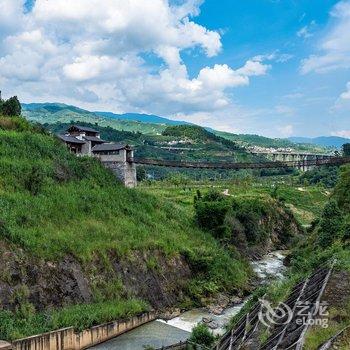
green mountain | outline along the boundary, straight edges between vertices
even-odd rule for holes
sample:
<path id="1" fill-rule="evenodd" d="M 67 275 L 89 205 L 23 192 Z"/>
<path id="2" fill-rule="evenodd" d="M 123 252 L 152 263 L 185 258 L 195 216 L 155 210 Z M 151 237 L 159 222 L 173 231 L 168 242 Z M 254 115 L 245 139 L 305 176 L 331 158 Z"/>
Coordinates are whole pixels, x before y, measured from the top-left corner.
<path id="1" fill-rule="evenodd" d="M 92 124 L 97 124 L 104 127 L 110 127 L 114 129 L 133 132 L 138 132 L 149 135 L 161 135 L 168 126 L 193 125 L 183 121 L 176 121 L 153 115 L 138 114 L 136 113 L 116 114 L 109 112 L 92 112 L 73 106 L 57 103 L 32 103 L 30 104 L 22 104 L 23 114 L 28 120 L 43 124 L 66 123 L 74 122 L 79 123 L 85 122 Z M 324 147 L 314 144 L 302 143 L 304 144 L 295 143 L 287 139 L 274 139 L 256 135 L 234 134 L 217 131 L 206 127 L 206 130 L 220 137 L 234 142 L 243 147 L 252 146 L 280 148 L 292 148 L 296 150 L 306 151 L 323 152 L 325 151 Z"/>
<path id="2" fill-rule="evenodd" d="M 290 148 L 297 151 L 313 152 L 317 152 L 322 153 L 329 151 L 322 145 L 304 142 L 297 143 L 292 141 L 291 139 L 275 138 L 269 138 L 262 136 L 258 135 L 246 134 L 235 134 L 224 132 L 218 131 L 214 131 L 215 134 L 222 137 L 235 142 L 243 147 L 255 146 L 267 148 Z"/>
<path id="3" fill-rule="evenodd" d="M 95 113 L 73 106 L 55 103 L 44 103 L 40 104 L 36 103 L 30 104 L 22 104 L 22 114 L 30 121 L 37 122 L 43 124 L 47 123 L 52 124 L 57 122 L 64 123 L 68 123 L 72 121 L 76 123 L 85 122 L 113 128 L 117 130 L 120 130 L 140 132 L 147 134 L 161 134 L 166 127 L 166 124 L 146 123 L 135 120 L 127 120 L 117 119 L 95 114 Z"/>
<path id="4" fill-rule="evenodd" d="M 169 125 L 175 125 L 190 124 L 190 123 L 183 121 L 172 120 L 167 118 L 161 117 L 154 115 L 143 114 L 135 113 L 131 113 L 117 114 L 109 112 L 94 112 L 96 115 L 101 116 L 112 119 L 126 120 L 130 120 L 137 121 L 145 123 L 155 123 Z"/>
<path id="5" fill-rule="evenodd" d="M 264 161 L 263 157 L 255 156 L 251 154 L 234 142 L 216 135 L 201 127 L 193 125 L 187 125 L 169 126 L 163 131 L 162 135 L 152 135 L 133 132 L 116 130 L 110 127 L 105 127 L 84 123 L 81 124 L 92 127 L 100 131 L 102 139 L 113 142 L 120 142 L 127 143 L 133 146 L 135 150 L 135 157 L 142 158 L 160 159 L 173 161 L 208 162 L 254 162 Z M 157 179 L 165 178 L 176 172 L 180 172 L 192 178 L 197 178 L 200 172 L 202 178 L 228 178 L 233 176 L 238 172 L 223 170 L 196 170 L 178 169 L 158 167 L 145 167 L 148 175 Z M 70 125 L 69 123 L 56 123 L 54 124 L 42 124 L 45 128 L 56 134 L 64 133 Z"/>
<path id="6" fill-rule="evenodd" d="M 314 138 L 300 137 L 290 137 L 289 140 L 295 143 L 301 144 L 299 143 L 305 144 L 305 143 L 317 145 L 325 147 L 337 148 L 340 149 L 344 143 L 350 143 L 350 139 L 336 136 L 323 136 Z"/>

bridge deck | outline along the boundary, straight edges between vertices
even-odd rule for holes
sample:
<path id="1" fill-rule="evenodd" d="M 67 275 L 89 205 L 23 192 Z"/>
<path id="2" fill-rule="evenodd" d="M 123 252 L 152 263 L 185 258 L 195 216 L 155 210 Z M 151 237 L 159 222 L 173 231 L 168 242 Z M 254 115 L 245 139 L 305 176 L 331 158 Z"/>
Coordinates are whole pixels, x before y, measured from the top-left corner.
<path id="1" fill-rule="evenodd" d="M 277 168 L 306 167 L 328 165 L 340 165 L 350 163 L 350 157 L 335 157 L 327 159 L 314 159 L 299 161 L 287 161 L 283 162 L 279 161 L 275 161 L 255 163 L 248 163 L 236 162 L 238 163 L 230 162 L 213 163 L 211 162 L 197 162 L 177 161 L 154 159 L 135 158 L 131 161 L 135 163 L 135 164 L 157 166 L 183 168 L 206 169 L 231 169 L 235 170 L 246 169 L 254 169 Z"/>

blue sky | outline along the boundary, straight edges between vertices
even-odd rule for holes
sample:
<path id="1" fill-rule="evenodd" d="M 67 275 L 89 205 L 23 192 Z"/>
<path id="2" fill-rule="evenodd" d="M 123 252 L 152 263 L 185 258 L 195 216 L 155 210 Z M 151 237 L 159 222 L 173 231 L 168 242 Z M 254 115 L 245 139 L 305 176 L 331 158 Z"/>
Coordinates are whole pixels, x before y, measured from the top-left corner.
<path id="1" fill-rule="evenodd" d="M 165 0 L 77 0 L 73 2 L 66 0 L 0 0 L 0 85 L 5 95 L 17 94 L 23 102 L 64 102 L 92 110 L 152 113 L 176 119 L 183 119 L 222 130 L 243 133 L 255 133 L 273 137 L 335 135 L 350 137 L 350 0 L 335 1 L 327 0 L 178 0 L 169 2 Z"/>

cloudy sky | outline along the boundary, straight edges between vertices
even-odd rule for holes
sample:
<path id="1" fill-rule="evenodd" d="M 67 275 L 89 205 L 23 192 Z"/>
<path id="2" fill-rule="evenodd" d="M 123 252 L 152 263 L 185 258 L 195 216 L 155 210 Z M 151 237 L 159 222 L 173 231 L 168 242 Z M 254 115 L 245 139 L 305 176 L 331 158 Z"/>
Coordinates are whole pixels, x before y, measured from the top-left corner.
<path id="1" fill-rule="evenodd" d="M 245 133 L 256 133 L 274 137 L 331 135 L 350 136 L 350 0 L 104 0 L 0 0 L 0 88 L 5 96 L 16 95 L 24 102 L 62 102 L 93 110 L 150 113 L 188 121 L 226 131 Z"/>

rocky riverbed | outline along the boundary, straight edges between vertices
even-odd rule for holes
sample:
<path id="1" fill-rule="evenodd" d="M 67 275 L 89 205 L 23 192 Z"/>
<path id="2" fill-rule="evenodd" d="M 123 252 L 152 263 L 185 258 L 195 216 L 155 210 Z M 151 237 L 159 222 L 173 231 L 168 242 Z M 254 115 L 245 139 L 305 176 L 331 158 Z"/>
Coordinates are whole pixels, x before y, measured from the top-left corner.
<path id="1" fill-rule="evenodd" d="M 224 295 L 219 303 L 208 308 L 199 308 L 190 310 L 168 320 L 164 320 L 160 319 L 140 327 L 112 340 L 93 348 L 96 350 L 140 350 L 144 349 L 144 345 L 148 345 L 157 348 L 186 340 L 189 336 L 191 331 L 194 326 L 201 322 L 206 322 L 215 334 L 222 334 L 225 330 L 225 326 L 233 316 L 239 312 L 248 298 L 243 299 L 236 297 L 226 300 Z M 274 251 L 259 260 L 252 262 L 252 266 L 259 279 L 259 283 L 265 283 L 272 279 L 282 278 L 285 268 L 283 264 L 285 253 L 284 251 Z"/>

